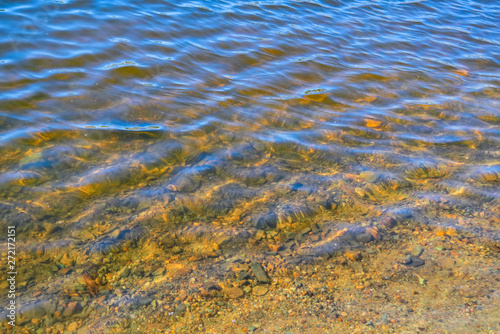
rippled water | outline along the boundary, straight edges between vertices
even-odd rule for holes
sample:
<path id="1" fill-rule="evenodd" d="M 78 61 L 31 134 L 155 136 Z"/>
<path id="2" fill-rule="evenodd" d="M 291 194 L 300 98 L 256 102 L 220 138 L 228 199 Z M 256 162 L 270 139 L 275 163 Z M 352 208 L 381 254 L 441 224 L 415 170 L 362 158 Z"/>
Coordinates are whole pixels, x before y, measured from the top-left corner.
<path id="1" fill-rule="evenodd" d="M 141 258 L 142 244 L 174 245 L 168 240 L 182 240 L 185 257 L 203 255 L 207 248 L 217 257 L 232 251 L 209 248 L 214 238 L 228 237 L 233 248 L 244 247 L 259 229 L 277 231 L 273 242 L 285 242 L 290 234 L 314 223 L 321 228 L 333 224 L 362 226 L 374 221 L 380 214 L 407 215 L 433 225 L 454 225 L 456 221 L 443 213 L 469 218 L 483 209 L 498 211 L 500 164 L 500 4 L 491 1 L 144 1 L 16 1 L 0 3 L 0 226 L 16 225 L 20 256 L 33 259 L 67 253 L 77 260 L 73 272 L 81 273 L 93 259 L 114 254 L 110 262 Z M 47 290 L 35 298 L 22 291 L 37 291 L 51 272 L 36 273 L 25 261 L 20 298 L 24 301 L 48 298 Z M 259 254 L 268 251 L 257 244 L 253 245 Z M 154 259 L 144 261 L 155 266 Z"/>

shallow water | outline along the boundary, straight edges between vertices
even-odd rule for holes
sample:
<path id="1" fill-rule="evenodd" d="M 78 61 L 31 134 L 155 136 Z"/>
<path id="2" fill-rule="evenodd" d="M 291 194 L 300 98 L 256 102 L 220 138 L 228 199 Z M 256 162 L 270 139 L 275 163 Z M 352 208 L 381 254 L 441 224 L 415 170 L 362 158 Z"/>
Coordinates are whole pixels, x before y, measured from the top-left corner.
<path id="1" fill-rule="evenodd" d="M 88 263 L 106 261 L 114 271 L 138 256 L 145 245 L 156 244 L 169 256 L 173 244 L 182 245 L 181 257 L 199 256 L 207 259 L 227 256 L 241 248 L 263 228 L 274 245 L 290 240 L 290 235 L 310 226 L 326 231 L 326 226 L 367 226 L 385 215 L 409 218 L 428 225 L 460 228 L 458 220 L 498 213 L 500 166 L 500 5 L 492 1 L 213 1 L 166 2 L 149 0 L 140 2 L 118 1 L 14 1 L 0 5 L 0 217 L 2 229 L 16 225 L 18 248 L 21 260 L 19 300 L 23 303 L 50 298 L 50 292 L 33 295 L 47 279 L 59 280 L 52 271 L 35 272 L 38 259 L 48 267 L 56 257 L 69 252 L 78 262 L 57 260 L 59 267 L 72 267 L 74 276 L 90 270 Z M 320 256 L 334 247 L 325 241 L 314 248 Z M 256 241 L 248 254 L 266 252 Z M 497 240 L 499 231 L 481 236 Z M 143 260 L 155 269 L 155 258 Z M 233 247 L 226 250 L 218 245 L 228 243 Z"/>

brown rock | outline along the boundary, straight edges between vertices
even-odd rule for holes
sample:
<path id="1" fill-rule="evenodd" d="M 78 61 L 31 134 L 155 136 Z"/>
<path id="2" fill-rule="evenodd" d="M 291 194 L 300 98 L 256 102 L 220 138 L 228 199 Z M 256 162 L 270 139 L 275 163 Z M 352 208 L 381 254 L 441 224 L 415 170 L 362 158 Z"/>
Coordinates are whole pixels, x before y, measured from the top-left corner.
<path id="1" fill-rule="evenodd" d="M 259 286 L 254 287 L 253 292 L 254 295 L 258 296 L 262 296 L 266 294 L 269 290 L 268 287 L 261 285 L 257 285 Z"/>
<path id="2" fill-rule="evenodd" d="M 210 251 L 210 252 L 205 253 L 205 256 L 209 258 L 217 258 L 220 254 L 214 251 Z"/>
<path id="3" fill-rule="evenodd" d="M 368 227 L 370 228 L 366 228 L 366 233 L 367 233 L 373 236 L 374 239 L 378 241 L 379 239 L 380 241 L 380 236 L 376 227 Z"/>
<path id="4" fill-rule="evenodd" d="M 65 275 L 71 272 L 71 269 L 69 268 L 62 268 L 64 269 L 60 269 L 58 272 L 58 274 L 63 275 Z"/>
<path id="5" fill-rule="evenodd" d="M 244 293 L 240 288 L 234 287 L 232 288 L 230 288 L 226 289 L 226 295 L 231 299 L 235 299 L 243 297 Z"/>
<path id="6" fill-rule="evenodd" d="M 392 228 L 396 226 L 397 225 L 397 221 L 394 218 L 390 217 L 385 217 L 381 219 L 380 223 L 381 225 L 386 227 L 387 228 Z"/>
<path id="7" fill-rule="evenodd" d="M 271 251 L 275 251 L 276 252 L 281 250 L 282 249 L 282 245 L 268 244 L 268 246 Z"/>
<path id="8" fill-rule="evenodd" d="M 184 265 L 180 263 L 168 263 L 166 266 L 167 270 L 179 270 L 184 268 Z"/>
<path id="9" fill-rule="evenodd" d="M 360 197 L 364 197 L 366 194 L 364 190 L 362 188 L 356 187 L 355 189 L 356 195 L 357 193 Z"/>
<path id="10" fill-rule="evenodd" d="M 60 261 L 65 267 L 69 267 L 73 265 L 75 262 L 75 260 L 70 257 L 66 252 L 63 257 L 62 257 Z"/>
<path id="11" fill-rule="evenodd" d="M 451 236 L 458 236 L 458 235 L 457 231 L 453 228 L 448 228 L 447 232 L 446 230 L 446 235 Z"/>
<path id="12" fill-rule="evenodd" d="M 193 255 L 195 256 L 191 256 L 188 260 L 191 262 L 200 261 L 203 257 L 200 255 Z"/>
<path id="13" fill-rule="evenodd" d="M 360 261 L 362 258 L 362 256 L 360 252 L 358 251 L 348 251 L 345 253 L 345 257 L 353 261 Z"/>
<path id="14" fill-rule="evenodd" d="M 77 330 L 79 327 L 78 323 L 74 322 L 72 322 L 67 328 L 67 330 L 71 332 Z"/>
<path id="15" fill-rule="evenodd" d="M 77 302 L 70 302 L 66 308 L 64 309 L 63 314 L 62 312 L 63 317 L 68 317 L 73 315 L 74 314 L 79 313 L 82 309 L 79 303 Z"/>

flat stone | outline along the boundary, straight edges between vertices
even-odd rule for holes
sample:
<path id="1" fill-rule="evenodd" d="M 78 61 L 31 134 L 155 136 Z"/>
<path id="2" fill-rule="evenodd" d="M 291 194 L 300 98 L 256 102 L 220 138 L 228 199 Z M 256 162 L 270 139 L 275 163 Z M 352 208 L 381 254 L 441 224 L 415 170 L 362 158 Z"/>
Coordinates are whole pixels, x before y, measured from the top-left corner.
<path id="1" fill-rule="evenodd" d="M 232 288 L 230 288 L 226 289 L 226 295 L 231 299 L 235 299 L 243 297 L 244 293 L 240 288 L 234 287 Z"/>
<path id="2" fill-rule="evenodd" d="M 411 261 L 411 266 L 416 267 L 421 266 L 425 264 L 425 261 L 422 259 L 418 257 L 413 257 L 413 256 L 411 257 L 412 263 Z"/>
<path id="3" fill-rule="evenodd" d="M 367 233 L 363 233 L 356 235 L 356 240 L 359 242 L 363 243 L 367 243 L 373 240 L 373 236 L 371 234 Z"/>
<path id="4" fill-rule="evenodd" d="M 269 290 L 269 288 L 265 286 L 259 285 L 253 288 L 253 294 L 257 296 L 262 296 L 266 294 Z"/>
<path id="5" fill-rule="evenodd" d="M 270 277 L 269 276 L 262 266 L 258 263 L 256 262 L 252 262 L 251 265 L 251 269 L 256 278 L 258 282 L 263 283 L 271 283 Z"/>
<path id="6" fill-rule="evenodd" d="M 416 267 L 421 266 L 425 264 L 425 261 L 422 259 L 418 257 L 411 256 L 406 258 L 405 258 L 402 263 L 403 264 L 407 266 Z"/>

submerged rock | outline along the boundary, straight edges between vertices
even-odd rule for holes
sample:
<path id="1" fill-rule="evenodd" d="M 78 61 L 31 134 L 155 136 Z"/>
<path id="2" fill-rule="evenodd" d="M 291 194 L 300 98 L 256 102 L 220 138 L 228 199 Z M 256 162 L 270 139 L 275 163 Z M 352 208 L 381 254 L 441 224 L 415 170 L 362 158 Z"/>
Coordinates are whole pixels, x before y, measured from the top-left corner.
<path id="1" fill-rule="evenodd" d="M 367 243 L 373 240 L 373 236 L 371 234 L 367 233 L 362 233 L 357 235 L 356 236 L 356 240 L 361 243 Z"/>
<path id="2" fill-rule="evenodd" d="M 269 276 L 262 266 L 258 263 L 256 262 L 252 262 L 251 265 L 251 269 L 256 278 L 258 282 L 263 283 L 267 283 L 265 284 L 271 283 L 271 280 Z"/>
<path id="3" fill-rule="evenodd" d="M 226 289 L 226 293 L 227 297 L 231 299 L 235 299 L 243 297 L 244 293 L 240 288 L 234 287 L 232 288 L 230 288 Z"/>
<path id="4" fill-rule="evenodd" d="M 191 192 L 198 188 L 201 184 L 200 178 L 196 175 L 192 173 L 182 173 L 174 178 L 171 183 L 166 187 L 170 190 L 178 192 Z"/>
<path id="5" fill-rule="evenodd" d="M 358 251 L 347 251 L 345 254 L 346 258 L 353 261 L 360 261 L 362 258 L 362 256 L 360 252 Z"/>
<path id="6" fill-rule="evenodd" d="M 259 229 L 263 230 L 267 228 L 276 228 L 278 221 L 278 215 L 273 212 L 269 212 L 257 218 L 255 224 L 254 224 L 257 229 Z"/>

